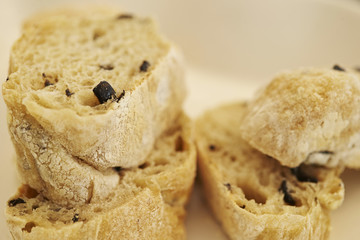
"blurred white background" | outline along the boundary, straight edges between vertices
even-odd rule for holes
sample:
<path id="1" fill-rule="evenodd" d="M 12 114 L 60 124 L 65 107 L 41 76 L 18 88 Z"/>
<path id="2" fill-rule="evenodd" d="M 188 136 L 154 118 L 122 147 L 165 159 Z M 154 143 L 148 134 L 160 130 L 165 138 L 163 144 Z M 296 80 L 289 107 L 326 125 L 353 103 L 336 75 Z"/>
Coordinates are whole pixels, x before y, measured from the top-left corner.
<path id="1" fill-rule="evenodd" d="M 266 1 L 260 0 L 174 0 L 170 1 L 160 0 L 77 1 L 61 0 L 0 0 L 0 76 L 1 82 L 5 81 L 7 74 L 9 52 L 11 45 L 20 34 L 21 22 L 28 16 L 36 12 L 76 3 L 78 5 L 91 3 L 116 5 L 136 14 L 153 16 L 158 20 L 161 30 L 171 39 L 178 43 L 183 49 L 189 66 L 188 79 L 189 97 L 184 107 L 193 118 L 206 109 L 223 102 L 249 98 L 258 87 L 269 81 L 276 72 L 286 69 L 302 66 L 320 66 L 331 67 L 336 63 L 347 67 L 360 66 L 360 0 L 270 0 Z M 345 177 L 346 189 L 346 199 L 343 206 L 332 215 L 333 229 L 330 239 L 359 239 L 360 231 L 356 224 L 360 221 L 360 191 L 357 187 L 357 183 L 360 179 L 360 173 L 348 170 Z M 13 152 L 6 126 L 5 106 L 1 96 L 0 105 L 0 151 L 2 155 L 0 173 L 0 205 L 5 206 L 7 200 L 15 191 L 18 184 L 15 170 L 12 163 Z M 223 234 L 206 209 L 200 192 L 197 186 L 189 207 L 189 216 L 187 220 L 188 239 L 225 239 Z M 9 239 L 3 213 L 0 217 L 0 239 Z"/>

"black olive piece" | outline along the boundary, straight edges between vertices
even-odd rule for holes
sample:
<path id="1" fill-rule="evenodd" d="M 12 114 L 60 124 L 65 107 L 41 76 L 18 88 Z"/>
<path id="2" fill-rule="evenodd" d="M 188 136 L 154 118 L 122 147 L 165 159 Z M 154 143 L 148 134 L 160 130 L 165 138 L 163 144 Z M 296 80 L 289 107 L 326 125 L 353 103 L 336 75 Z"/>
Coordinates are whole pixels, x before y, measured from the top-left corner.
<path id="1" fill-rule="evenodd" d="M 230 192 L 232 188 L 231 189 L 231 184 L 229 183 L 225 183 L 224 185 Z"/>
<path id="2" fill-rule="evenodd" d="M 95 95 L 98 99 L 100 103 L 101 104 L 105 103 L 107 100 L 116 98 L 116 93 L 115 91 L 110 84 L 106 81 L 101 81 L 97 86 L 93 88 L 93 91 Z"/>
<path id="3" fill-rule="evenodd" d="M 342 71 L 346 72 L 345 71 L 345 69 L 336 64 L 333 66 L 333 70 Z"/>
<path id="4" fill-rule="evenodd" d="M 132 19 L 134 16 L 131 14 L 127 13 L 123 13 L 123 14 L 118 15 L 116 19 Z"/>
<path id="5" fill-rule="evenodd" d="M 123 168 L 119 166 L 117 167 L 113 167 L 113 169 L 117 172 L 121 172 L 119 171 L 123 170 Z"/>
<path id="6" fill-rule="evenodd" d="M 15 198 L 17 199 L 13 199 L 8 202 L 8 206 L 11 207 L 13 207 L 17 205 L 18 204 L 27 203 L 21 198 Z"/>
<path id="7" fill-rule="evenodd" d="M 46 87 L 51 85 L 55 85 L 52 83 L 47 79 L 46 79 L 44 85 Z"/>
<path id="8" fill-rule="evenodd" d="M 292 206 L 295 206 L 296 202 L 295 201 L 291 195 L 288 191 L 287 186 L 287 184 L 286 180 L 283 180 L 282 182 L 279 190 L 281 190 L 282 191 L 284 195 L 283 200 L 288 204 Z"/>
<path id="9" fill-rule="evenodd" d="M 140 68 L 140 72 L 146 72 L 150 66 L 150 63 L 148 61 L 144 60 L 141 65 Z"/>
<path id="10" fill-rule="evenodd" d="M 68 89 L 66 89 L 65 92 L 66 96 L 70 97 L 70 96 L 74 94 L 75 93 L 73 93 Z"/>
<path id="11" fill-rule="evenodd" d="M 327 154 L 332 155 L 330 154 L 334 154 L 334 152 L 333 151 L 325 150 L 321 150 L 323 151 L 312 152 L 314 153 Z"/>
<path id="12" fill-rule="evenodd" d="M 124 89 L 117 99 L 117 103 L 118 102 L 125 96 L 125 91 Z"/>
<path id="13" fill-rule="evenodd" d="M 209 150 L 212 151 L 216 150 L 216 149 L 215 145 L 211 144 L 210 146 L 209 144 Z"/>
<path id="14" fill-rule="evenodd" d="M 291 173 L 296 176 L 297 180 L 301 182 L 308 182 L 317 183 L 318 181 L 319 180 L 315 177 L 307 175 L 301 168 L 300 165 L 299 167 L 291 168 Z"/>
<path id="15" fill-rule="evenodd" d="M 78 221 L 79 219 L 79 214 L 78 213 L 74 214 L 74 217 L 72 219 L 72 220 L 74 223 Z"/>
<path id="16" fill-rule="evenodd" d="M 9 79 L 9 77 L 7 77 L 6 80 L 7 82 Z"/>

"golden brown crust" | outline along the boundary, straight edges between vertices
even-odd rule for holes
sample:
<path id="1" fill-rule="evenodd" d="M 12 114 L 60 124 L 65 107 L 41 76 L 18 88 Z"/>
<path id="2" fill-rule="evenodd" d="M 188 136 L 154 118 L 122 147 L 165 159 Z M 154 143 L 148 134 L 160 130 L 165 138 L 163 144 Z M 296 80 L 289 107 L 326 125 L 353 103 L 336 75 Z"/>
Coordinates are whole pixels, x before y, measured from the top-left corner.
<path id="1" fill-rule="evenodd" d="M 207 200 L 213 213 L 227 234 L 232 239 L 327 239 L 329 235 L 329 211 L 341 205 L 344 195 L 344 188 L 339 176 L 343 168 L 328 169 L 321 167 L 302 165 L 299 171 L 306 173 L 308 179 L 300 181 L 295 173 L 290 168 L 282 166 L 278 161 L 267 156 L 254 149 L 242 139 L 238 126 L 242 119 L 246 108 L 246 103 L 237 103 L 216 108 L 207 112 L 196 121 L 196 139 L 199 156 L 199 171 Z"/>

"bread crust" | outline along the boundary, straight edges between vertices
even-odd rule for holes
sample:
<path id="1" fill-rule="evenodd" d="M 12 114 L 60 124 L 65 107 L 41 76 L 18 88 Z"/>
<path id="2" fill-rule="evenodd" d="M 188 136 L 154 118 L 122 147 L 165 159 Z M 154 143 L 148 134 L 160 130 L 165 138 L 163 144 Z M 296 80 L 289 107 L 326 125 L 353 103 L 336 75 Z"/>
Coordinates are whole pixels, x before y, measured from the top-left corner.
<path id="1" fill-rule="evenodd" d="M 333 167 L 346 161 L 353 155 L 359 155 L 360 125 L 360 81 L 359 76 L 349 70 L 341 71 L 332 69 L 310 68 L 302 68 L 297 70 L 280 73 L 263 89 L 258 92 L 254 99 L 250 103 L 240 128 L 244 139 L 255 148 L 268 155 L 280 161 L 280 164 L 295 168 L 303 162 L 312 163 Z"/>
<path id="2" fill-rule="evenodd" d="M 306 172 L 316 175 L 318 179 L 317 183 L 298 181 L 289 168 L 281 166 L 277 160 L 270 158 L 255 150 L 242 139 L 238 126 L 242 119 L 246 108 L 246 103 L 234 103 L 209 110 L 196 121 L 196 141 L 198 149 L 198 167 L 206 199 L 214 215 L 230 239 L 328 239 L 330 228 L 329 211 L 335 209 L 341 205 L 344 195 L 344 186 L 339 176 L 343 168 L 328 169 L 314 166 L 304 166 Z M 285 201 L 281 186 L 284 180 L 287 184 L 288 192 L 295 201 L 295 207 Z"/>

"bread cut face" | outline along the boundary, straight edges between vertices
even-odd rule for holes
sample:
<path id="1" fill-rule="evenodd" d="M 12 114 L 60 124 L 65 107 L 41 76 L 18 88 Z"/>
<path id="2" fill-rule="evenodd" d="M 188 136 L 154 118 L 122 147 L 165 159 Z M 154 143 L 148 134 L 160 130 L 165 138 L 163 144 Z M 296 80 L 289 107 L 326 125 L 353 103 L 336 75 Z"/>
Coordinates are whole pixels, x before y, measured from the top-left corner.
<path id="1" fill-rule="evenodd" d="M 264 88 L 258 92 L 254 99 L 250 103 L 240 128 L 242 136 L 250 145 L 264 153 L 280 161 L 283 165 L 295 167 L 304 162 L 311 164 L 313 163 L 333 167 L 343 163 L 355 167 L 360 164 L 350 160 L 360 155 L 360 80 L 359 75 L 349 69 L 340 69 L 334 66 L 334 69 L 314 68 L 304 68 L 280 73 Z"/>
<path id="2" fill-rule="evenodd" d="M 91 202 L 72 207 L 68 207 L 57 204 L 47 199 L 44 195 L 25 185 L 21 187 L 15 196 L 11 198 L 6 209 L 7 224 L 14 239 L 99 239 L 185 239 L 185 233 L 183 222 L 185 215 L 184 205 L 188 200 L 194 181 L 196 165 L 196 151 L 193 136 L 192 126 L 187 118 L 183 116 L 156 141 L 154 149 L 142 166 L 125 169 L 117 169 L 120 180 L 114 190 L 101 202 Z"/>
<path id="3" fill-rule="evenodd" d="M 339 175 L 343 168 L 329 168 L 311 165 L 303 165 L 293 169 L 283 166 L 276 160 L 259 152 L 244 141 L 239 130 L 239 126 L 246 110 L 246 103 L 235 103 L 210 110 L 196 120 L 196 139 L 199 157 L 199 170 L 206 199 L 214 215 L 230 239 L 328 239 L 330 227 L 329 211 L 338 207 L 342 203 L 344 195 L 344 187 Z"/>
<path id="4" fill-rule="evenodd" d="M 10 128 L 16 128 L 23 121 L 34 122 L 44 136 L 51 137 L 56 144 L 63 147 L 69 154 L 100 170 L 104 170 L 110 167 L 130 167 L 142 164 L 152 148 L 155 140 L 174 120 L 180 113 L 185 95 L 183 57 L 178 48 L 159 34 L 156 25 L 152 19 L 128 14 L 122 11 L 101 8 L 89 10 L 64 10 L 44 13 L 27 20 L 22 30 L 22 35 L 13 46 L 10 56 L 9 78 L 3 85 L 3 95 L 11 120 L 9 124 Z M 96 96 L 93 89 L 102 82 L 107 82 L 113 90 L 103 86 Z"/>

